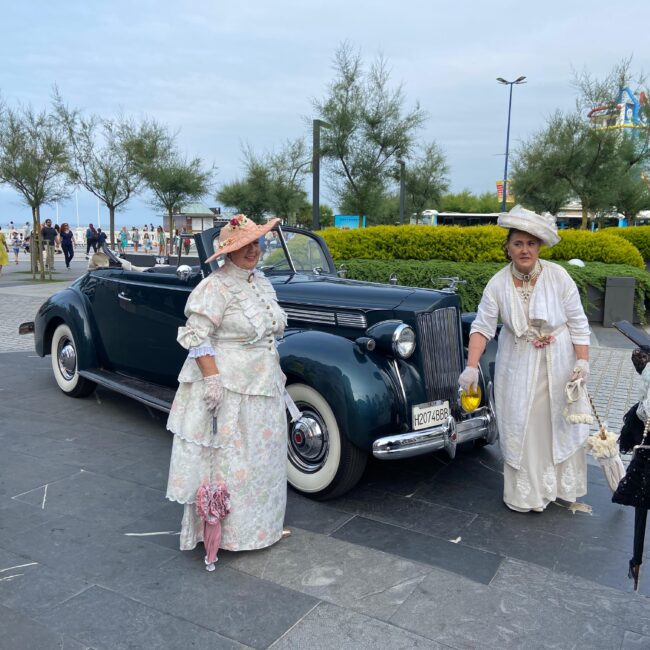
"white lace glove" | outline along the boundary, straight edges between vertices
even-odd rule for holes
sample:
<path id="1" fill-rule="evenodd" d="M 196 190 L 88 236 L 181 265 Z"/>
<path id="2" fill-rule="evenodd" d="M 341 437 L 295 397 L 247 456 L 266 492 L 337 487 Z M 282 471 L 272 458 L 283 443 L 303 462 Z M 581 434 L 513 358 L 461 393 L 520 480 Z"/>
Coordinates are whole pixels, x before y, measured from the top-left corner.
<path id="1" fill-rule="evenodd" d="M 204 385 L 203 399 L 210 414 L 215 417 L 223 399 L 223 387 L 220 375 L 218 374 L 203 377 L 203 387 Z"/>
<path id="2" fill-rule="evenodd" d="M 459 385 L 466 393 L 470 391 L 471 386 L 478 387 L 479 377 L 479 372 L 477 367 L 466 366 L 466 367 L 459 377 L 458 382 Z"/>
<path id="3" fill-rule="evenodd" d="M 582 379 L 586 383 L 590 374 L 589 363 L 587 360 L 581 359 L 577 359 L 574 365 L 570 381 L 574 381 L 578 379 Z"/>

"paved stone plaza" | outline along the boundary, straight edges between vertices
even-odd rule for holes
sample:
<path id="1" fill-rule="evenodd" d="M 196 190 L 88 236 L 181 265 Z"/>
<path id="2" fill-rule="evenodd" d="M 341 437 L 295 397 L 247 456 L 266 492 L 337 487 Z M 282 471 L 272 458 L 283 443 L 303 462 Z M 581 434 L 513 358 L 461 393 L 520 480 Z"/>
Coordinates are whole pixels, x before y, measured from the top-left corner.
<path id="1" fill-rule="evenodd" d="M 349 649 L 474 648 L 650 648 L 650 577 L 642 578 L 642 595 L 634 595 L 626 575 L 631 549 L 633 511 L 610 503 L 611 494 L 598 467 L 589 467 L 589 493 L 583 500 L 594 507 L 592 516 L 551 504 L 545 513 L 515 514 L 503 507 L 501 461 L 497 447 L 463 449 L 452 463 L 442 454 L 390 463 L 372 462 L 359 486 L 344 498 L 316 504 L 290 491 L 286 521 L 294 535 L 265 551 L 237 554 L 222 552 L 215 573 L 203 571 L 201 550 L 183 553 L 177 550 L 181 507 L 164 499 L 171 438 L 165 427 L 165 416 L 100 388 L 88 398 L 73 401 L 56 388 L 48 359 L 34 356 L 32 337 L 17 337 L 17 323 L 30 319 L 47 294 L 66 285 L 34 285 L 5 272 L 0 281 L 0 649 L 245 648 Z M 627 407 L 636 400 L 637 379 L 628 357 L 632 346 L 611 330 L 595 329 L 590 387 L 611 429 L 617 429 Z M 81 272 L 82 262 L 72 270 L 66 280 Z"/>

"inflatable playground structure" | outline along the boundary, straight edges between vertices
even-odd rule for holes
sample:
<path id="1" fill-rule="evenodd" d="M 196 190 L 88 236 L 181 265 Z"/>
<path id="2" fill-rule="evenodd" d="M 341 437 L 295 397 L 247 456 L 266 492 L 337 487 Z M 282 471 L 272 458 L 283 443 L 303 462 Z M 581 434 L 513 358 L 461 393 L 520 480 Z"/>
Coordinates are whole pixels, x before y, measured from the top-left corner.
<path id="1" fill-rule="evenodd" d="M 623 87 L 620 92 L 615 104 L 595 107 L 589 111 L 588 117 L 596 128 L 609 129 L 640 129 L 648 126 L 646 115 L 648 99 L 644 92 L 635 93 L 628 87 Z"/>

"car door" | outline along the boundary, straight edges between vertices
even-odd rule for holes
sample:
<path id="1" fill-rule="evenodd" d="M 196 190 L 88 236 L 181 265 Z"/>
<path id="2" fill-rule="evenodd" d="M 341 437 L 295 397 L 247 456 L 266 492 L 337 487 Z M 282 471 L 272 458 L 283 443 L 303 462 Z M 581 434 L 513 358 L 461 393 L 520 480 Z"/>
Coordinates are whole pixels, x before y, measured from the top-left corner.
<path id="1" fill-rule="evenodd" d="M 126 374 L 171 387 L 176 387 L 178 373 L 188 353 L 176 342 L 178 327 L 185 325 L 184 308 L 190 292 L 200 279 L 200 274 L 196 274 L 186 281 L 176 277 L 174 267 L 155 267 L 145 272 L 134 272 L 124 271 L 118 288 L 119 317 L 121 326 L 126 328 L 126 335 L 122 335 L 123 349 L 118 356 L 122 361 L 119 370 Z"/>

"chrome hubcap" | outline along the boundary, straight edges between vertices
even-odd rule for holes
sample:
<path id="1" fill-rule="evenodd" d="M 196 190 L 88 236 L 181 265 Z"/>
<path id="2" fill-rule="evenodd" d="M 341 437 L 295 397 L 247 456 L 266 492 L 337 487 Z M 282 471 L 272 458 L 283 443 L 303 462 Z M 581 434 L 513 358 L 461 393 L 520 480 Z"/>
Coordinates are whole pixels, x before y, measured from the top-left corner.
<path id="1" fill-rule="evenodd" d="M 76 369 L 76 351 L 72 341 L 66 337 L 63 337 L 59 342 L 57 352 L 58 367 L 61 375 L 68 381 L 70 381 L 74 378 Z"/>
<path id="2" fill-rule="evenodd" d="M 321 469 L 326 462 L 329 450 L 329 438 L 326 425 L 320 415 L 305 404 L 296 404 L 303 414 L 301 418 L 295 422 L 289 424 L 289 459 L 297 468 L 306 473 L 314 473 Z"/>

